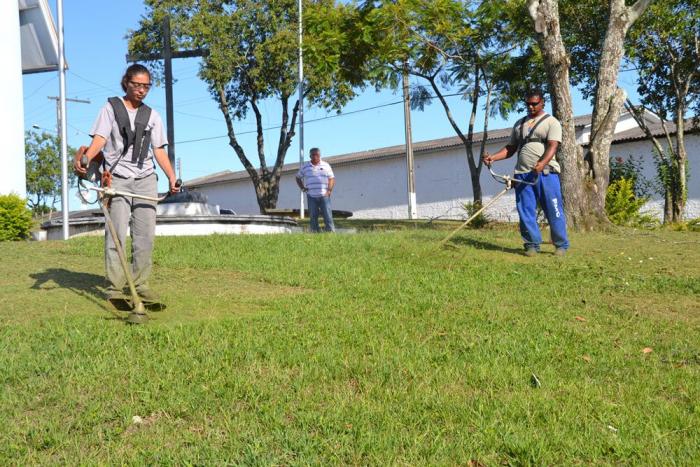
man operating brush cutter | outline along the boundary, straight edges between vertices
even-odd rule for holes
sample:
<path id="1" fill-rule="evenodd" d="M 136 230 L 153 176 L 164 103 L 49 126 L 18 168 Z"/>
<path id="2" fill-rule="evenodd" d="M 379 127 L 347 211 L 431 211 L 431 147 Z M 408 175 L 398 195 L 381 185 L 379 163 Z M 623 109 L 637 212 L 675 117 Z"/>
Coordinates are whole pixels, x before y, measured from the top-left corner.
<path id="1" fill-rule="evenodd" d="M 518 181 L 515 187 L 517 208 L 520 221 L 520 231 L 524 244 L 526 256 L 534 256 L 539 252 L 542 239 L 537 220 L 537 204 L 541 207 L 550 225 L 552 240 L 556 248 L 555 252 L 556 256 L 563 256 L 569 247 L 559 175 L 560 167 L 556 160 L 556 152 L 562 139 L 562 130 L 560 121 L 544 112 L 545 99 L 542 91 L 531 91 L 526 96 L 525 104 L 529 115 L 517 121 L 511 133 L 510 141 L 504 148 L 492 155 L 484 154 L 483 161 L 489 168 L 493 162 L 511 157 L 517 153 L 514 181 Z"/>
<path id="2" fill-rule="evenodd" d="M 109 282 L 108 298 L 112 303 L 131 299 L 133 308 L 129 316 L 128 322 L 139 324 L 147 320 L 143 304 L 160 304 L 160 299 L 150 287 L 148 281 L 152 267 L 152 253 L 155 235 L 157 191 L 156 161 L 168 178 L 170 194 L 179 191 L 179 184 L 164 148 L 168 144 L 160 114 L 143 103 L 151 85 L 151 75 L 147 68 L 135 63 L 127 69 L 121 81 L 121 86 L 126 95 L 122 97 L 112 97 L 101 110 L 91 130 L 92 141 L 89 147 L 78 152 L 74 162 L 74 168 L 79 177 L 84 178 L 95 172 L 94 167 L 101 164 L 103 187 L 99 188 L 91 187 L 99 193 L 100 203 L 105 215 L 105 259 L 106 275 Z M 128 227 L 131 227 L 132 249 L 132 260 L 129 268 L 123 248 Z M 129 286 L 129 295 L 124 295 L 124 289 Z"/>
<path id="3" fill-rule="evenodd" d="M 487 165 L 492 176 L 497 182 L 505 185 L 504 189 L 490 200 L 490 202 L 483 206 L 464 222 L 444 238 L 440 243 L 441 247 L 445 246 L 450 239 L 458 232 L 493 204 L 517 184 L 531 185 L 535 186 L 537 182 L 537 178 L 532 181 L 518 179 L 512 176 L 498 174 L 493 171 L 490 165 Z"/>

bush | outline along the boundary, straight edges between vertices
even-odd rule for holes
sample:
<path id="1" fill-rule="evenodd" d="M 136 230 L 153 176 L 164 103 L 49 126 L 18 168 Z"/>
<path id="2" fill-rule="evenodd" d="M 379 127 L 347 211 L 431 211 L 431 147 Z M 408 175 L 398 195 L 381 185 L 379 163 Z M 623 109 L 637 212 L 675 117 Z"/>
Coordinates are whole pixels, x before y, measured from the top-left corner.
<path id="1" fill-rule="evenodd" d="M 653 182 L 645 178 L 642 173 L 643 169 L 643 163 L 641 158 L 636 158 L 631 154 L 626 160 L 621 157 L 610 158 L 610 165 L 609 184 L 622 179 L 626 179 L 631 181 L 635 196 L 639 198 L 648 198 L 656 191 Z"/>
<path id="2" fill-rule="evenodd" d="M 29 237 L 32 226 L 32 213 L 26 206 L 26 201 L 14 193 L 9 195 L 0 195 L 0 241 L 8 241 L 25 239 Z"/>
<path id="3" fill-rule="evenodd" d="M 625 178 L 621 178 L 611 183 L 608 188 L 606 195 L 606 213 L 611 222 L 617 225 L 649 227 L 655 225 L 657 222 L 652 216 L 640 214 L 640 208 L 647 202 L 648 198 L 636 196 L 634 190 L 634 180 Z"/>
<path id="4" fill-rule="evenodd" d="M 695 232 L 700 232 L 700 218 L 696 218 L 683 222 L 667 224 L 667 228 L 674 231 Z"/>
<path id="5" fill-rule="evenodd" d="M 474 218 L 469 224 L 469 227 L 476 228 L 481 228 L 488 224 L 491 220 L 483 213 L 486 211 L 482 211 L 479 215 Z M 478 203 L 471 202 L 467 202 L 462 204 L 462 208 L 466 213 L 466 217 L 467 219 L 473 216 L 478 210 L 482 208 L 482 204 Z"/>

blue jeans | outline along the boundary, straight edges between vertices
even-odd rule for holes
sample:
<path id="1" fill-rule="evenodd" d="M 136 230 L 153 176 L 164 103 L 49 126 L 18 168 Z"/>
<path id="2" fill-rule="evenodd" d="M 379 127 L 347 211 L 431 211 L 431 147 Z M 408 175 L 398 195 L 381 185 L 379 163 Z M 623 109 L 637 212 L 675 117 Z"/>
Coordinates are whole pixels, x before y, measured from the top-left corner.
<path id="1" fill-rule="evenodd" d="M 321 214 L 324 220 L 325 228 L 323 229 L 327 232 L 334 232 L 335 230 L 332 215 L 331 201 L 329 197 L 322 196 L 320 197 L 313 197 L 307 194 L 307 201 L 310 220 L 310 227 L 312 232 L 320 232 L 319 221 L 319 213 Z"/>
<path id="2" fill-rule="evenodd" d="M 538 176 L 532 172 L 524 174 L 516 174 L 515 178 L 521 180 L 532 181 L 537 177 L 535 185 L 516 183 L 515 187 L 516 197 L 516 204 L 520 220 L 520 232 L 526 249 L 533 248 L 539 251 L 542 239 L 537 220 L 537 204 L 541 207 L 550 226 L 552 241 L 556 248 L 565 250 L 569 248 L 559 175 L 555 173 L 546 174 L 542 173 Z"/>

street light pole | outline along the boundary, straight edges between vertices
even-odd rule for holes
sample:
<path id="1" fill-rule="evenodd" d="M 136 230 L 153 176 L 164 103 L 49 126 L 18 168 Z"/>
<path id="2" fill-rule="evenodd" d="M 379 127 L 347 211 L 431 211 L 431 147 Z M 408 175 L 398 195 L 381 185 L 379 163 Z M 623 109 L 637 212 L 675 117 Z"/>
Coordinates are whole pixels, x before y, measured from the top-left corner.
<path id="1" fill-rule="evenodd" d="M 410 107 L 409 86 L 408 65 L 404 62 L 403 79 L 404 113 L 405 123 L 405 144 L 406 150 L 407 172 L 408 204 L 408 218 L 413 220 L 418 217 L 417 213 L 416 202 L 415 178 L 413 152 L 411 122 Z"/>
<path id="2" fill-rule="evenodd" d="M 303 81 L 304 77 L 303 70 L 303 26 L 302 15 L 303 11 L 302 0 L 298 0 L 298 59 L 299 101 L 299 168 L 303 167 L 304 157 L 304 95 L 304 86 Z M 304 193 L 300 191 L 300 219 L 304 219 Z"/>
<path id="3" fill-rule="evenodd" d="M 62 185 L 61 189 L 62 221 L 62 236 L 63 240 L 67 240 L 70 236 L 69 226 L 68 175 L 67 132 L 65 121 L 66 115 L 66 108 L 65 57 L 64 34 L 63 7 L 63 0 L 57 0 L 58 34 L 58 45 L 59 61 L 58 65 L 59 81 L 59 109 L 60 133 L 61 171 L 61 181 Z"/>

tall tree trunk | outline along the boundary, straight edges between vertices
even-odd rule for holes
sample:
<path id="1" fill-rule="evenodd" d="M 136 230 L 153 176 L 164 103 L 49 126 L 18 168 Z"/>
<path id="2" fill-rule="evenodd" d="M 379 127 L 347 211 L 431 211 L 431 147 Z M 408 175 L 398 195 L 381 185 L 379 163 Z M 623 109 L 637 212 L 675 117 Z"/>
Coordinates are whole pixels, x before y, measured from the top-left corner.
<path id="1" fill-rule="evenodd" d="M 569 59 L 561 35 L 557 0 L 528 0 L 528 10 L 534 22 L 538 42 L 543 55 L 553 98 L 554 114 L 562 122 L 563 140 L 558 156 L 562 166 L 562 188 L 568 218 L 574 228 L 589 230 L 609 223 L 605 214 L 605 199 L 609 174 L 609 150 L 625 95 L 617 86 L 617 78 L 621 59 L 623 55 L 623 42 L 629 28 L 652 0 L 638 0 L 630 7 L 625 7 L 625 0 L 610 0 L 610 15 L 597 78 L 591 137 L 586 157 L 582 157 L 582 149 L 576 145 L 572 106 L 569 85 Z"/>
<path id="2" fill-rule="evenodd" d="M 684 118 L 685 110 L 685 106 L 680 103 L 676 119 L 676 145 L 675 152 L 677 156 L 675 161 L 676 177 L 676 186 L 675 195 L 673 200 L 672 213 L 673 222 L 680 222 L 683 220 L 687 195 L 687 175 L 686 171 L 687 161 L 687 154 L 684 142 L 684 127 L 685 123 Z"/>
<path id="3" fill-rule="evenodd" d="M 630 27 L 647 7 L 651 0 L 637 0 L 632 6 L 627 7 L 624 0 L 610 0 L 609 18 L 598 70 L 590 141 L 585 159 L 587 166 L 585 185 L 589 199 L 589 206 L 594 213 L 600 213 L 599 222 L 606 223 L 605 210 L 605 200 L 609 179 L 609 154 L 620 112 L 627 95 L 617 84 L 621 60 L 624 55 L 624 40 Z"/>
<path id="4" fill-rule="evenodd" d="M 229 145 L 232 147 L 250 178 L 254 188 L 260 213 L 265 214 L 268 210 L 276 207 L 279 194 L 279 181 L 281 177 L 281 171 L 288 148 L 294 135 L 294 127 L 299 109 L 299 101 L 294 107 L 290 124 L 288 125 L 289 118 L 288 111 L 288 96 L 282 96 L 282 123 L 280 131 L 280 137 L 274 166 L 270 169 L 266 164 L 264 150 L 264 138 L 262 120 L 262 115 L 255 100 L 251 100 L 251 106 L 256 116 L 257 135 L 256 143 L 260 169 L 256 169 L 247 158 L 244 150 L 238 141 L 234 130 L 233 119 L 229 111 L 224 86 L 217 86 L 216 90 L 221 112 L 224 116 L 228 131 Z"/>
<path id="5" fill-rule="evenodd" d="M 528 0 L 528 10 L 534 22 L 537 39 L 542 52 L 551 93 L 553 112 L 562 125 L 562 142 L 556 156 L 562 167 L 561 179 L 564 203 L 568 221 L 574 228 L 585 229 L 594 226 L 595 215 L 590 211 L 583 189 L 584 168 L 581 148 L 576 142 L 573 107 L 569 84 L 569 73 L 570 61 L 561 36 L 557 0 Z"/>
<path id="6" fill-rule="evenodd" d="M 472 147 L 474 138 L 465 136 L 459 127 L 452 114 L 449 105 L 435 82 L 435 76 L 427 76 L 413 72 L 411 73 L 426 79 L 431 85 L 431 87 L 440 101 L 450 124 L 461 141 L 465 148 L 472 186 L 474 201 L 475 204 L 482 204 L 482 192 L 480 182 L 480 172 L 482 165 L 480 161 L 478 165 L 473 161 L 473 152 Z"/>
<path id="7" fill-rule="evenodd" d="M 478 105 L 481 84 L 481 71 L 477 59 L 475 59 L 474 80 L 474 87 L 472 93 L 472 105 L 468 128 L 467 139 L 465 146 L 473 194 L 473 203 L 476 208 L 482 205 L 483 198 L 480 182 L 480 171 L 482 163 L 480 157 L 478 164 L 475 161 L 473 147 L 473 141 L 474 129 Z"/>

